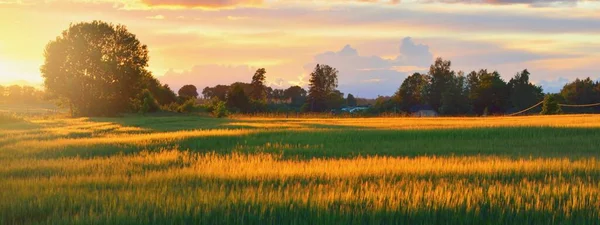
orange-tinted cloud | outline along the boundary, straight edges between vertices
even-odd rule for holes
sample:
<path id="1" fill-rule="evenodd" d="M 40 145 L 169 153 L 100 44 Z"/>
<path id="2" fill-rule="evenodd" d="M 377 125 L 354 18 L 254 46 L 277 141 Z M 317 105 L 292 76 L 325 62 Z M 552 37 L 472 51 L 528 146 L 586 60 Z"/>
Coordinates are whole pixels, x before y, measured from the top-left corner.
<path id="1" fill-rule="evenodd" d="M 257 5 L 261 5 L 263 2 L 263 0 L 142 0 L 143 3 L 150 6 L 173 6 L 191 8 L 199 7 L 202 8 L 223 8 L 235 6 L 240 5 L 250 5 L 252 6 Z"/>

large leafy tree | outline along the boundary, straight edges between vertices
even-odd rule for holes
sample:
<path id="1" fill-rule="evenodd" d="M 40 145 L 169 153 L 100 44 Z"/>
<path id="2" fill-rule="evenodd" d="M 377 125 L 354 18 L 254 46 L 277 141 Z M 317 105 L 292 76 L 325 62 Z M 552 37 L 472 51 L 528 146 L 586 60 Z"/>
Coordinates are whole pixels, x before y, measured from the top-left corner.
<path id="1" fill-rule="evenodd" d="M 263 68 L 259 68 L 255 73 L 252 78 L 251 84 L 252 88 L 251 95 L 252 100 L 259 101 L 263 101 L 266 99 L 267 89 L 264 83 L 265 83 L 266 77 L 266 70 Z"/>
<path id="2" fill-rule="evenodd" d="M 281 103 L 281 102 L 285 101 L 286 97 L 285 96 L 285 90 L 281 89 L 272 89 L 270 96 L 270 99 L 275 102 L 277 103 Z"/>
<path id="3" fill-rule="evenodd" d="M 410 111 L 411 107 L 423 104 L 425 104 L 425 91 L 429 84 L 429 77 L 426 75 L 418 73 L 414 73 L 413 75 L 407 77 L 403 82 L 399 89 L 395 94 L 394 98 L 400 105 L 401 110 L 406 112 Z"/>
<path id="4" fill-rule="evenodd" d="M 595 90 L 598 85 L 588 77 L 588 78 L 581 80 L 582 79 L 577 79 L 574 81 L 565 85 L 562 89 L 560 93 L 565 100 L 569 104 L 589 104 L 596 103 L 600 101 L 600 93 Z"/>
<path id="5" fill-rule="evenodd" d="M 146 45 L 141 44 L 134 34 L 130 33 L 125 26 L 111 24 L 100 21 L 94 21 L 89 23 L 85 22 L 72 25 L 58 37 L 47 45 L 44 53 L 45 61 L 41 68 L 41 74 L 45 79 L 44 84 L 50 97 L 66 103 L 71 109 L 72 115 L 80 116 L 111 115 L 129 111 L 135 108 L 132 103 L 140 95 L 143 88 L 143 76 L 147 74 L 148 58 L 148 51 Z"/>
<path id="6" fill-rule="evenodd" d="M 211 99 L 216 97 L 217 98 L 222 101 L 226 101 L 227 92 L 229 91 L 230 87 L 229 85 L 217 85 L 213 87 L 205 87 L 202 92 L 203 95 L 205 99 Z"/>
<path id="7" fill-rule="evenodd" d="M 306 100 L 307 95 L 307 91 L 302 88 L 303 87 L 297 86 L 292 86 L 285 90 L 284 91 L 284 96 L 289 99 L 291 100 L 291 104 L 294 106 L 299 106 L 303 105 Z"/>
<path id="8" fill-rule="evenodd" d="M 540 102 L 544 98 L 543 89 L 539 86 L 532 84 L 529 80 L 530 72 L 526 69 L 521 72 L 517 73 L 508 83 L 508 87 L 510 96 L 510 104 L 512 107 L 513 111 L 520 111 L 525 109 Z"/>
<path id="9" fill-rule="evenodd" d="M 155 98 L 156 102 L 161 105 L 167 105 L 173 103 L 177 101 L 177 96 L 169 86 L 168 84 L 161 85 L 161 83 L 148 72 L 144 78 L 143 84 L 143 88 L 149 90 L 153 98 Z M 140 102 L 141 100 L 143 104 L 144 99 L 149 95 L 146 93 L 141 93 Z"/>
<path id="10" fill-rule="evenodd" d="M 178 94 L 181 98 L 186 99 L 196 99 L 198 96 L 197 88 L 193 85 L 184 85 L 183 87 L 179 89 Z"/>
<path id="11" fill-rule="evenodd" d="M 477 114 L 483 114 L 487 111 L 489 113 L 504 113 L 509 99 L 509 91 L 507 85 L 501 77 L 499 73 L 495 72 L 491 73 L 484 69 L 483 69 L 478 72 L 473 71 L 468 76 L 468 81 L 469 99 L 473 107 L 473 111 Z"/>
<path id="12" fill-rule="evenodd" d="M 464 115 L 470 113 L 471 109 L 471 105 L 469 103 L 467 88 L 467 84 L 466 79 L 460 71 L 458 76 L 452 75 L 451 79 L 447 82 L 441 97 L 441 105 L 439 109 L 439 113 L 446 115 Z"/>
<path id="13" fill-rule="evenodd" d="M 309 111 L 316 112 L 322 112 L 328 109 L 328 100 L 332 98 L 335 95 L 332 95 L 336 89 L 338 80 L 337 76 L 339 72 L 334 68 L 327 65 L 321 65 L 317 64 L 314 70 L 310 75 L 307 108 Z"/>
<path id="14" fill-rule="evenodd" d="M 578 105 L 592 104 L 600 102 L 600 83 L 592 81 L 589 77 L 585 79 L 577 79 L 574 81 L 565 85 L 561 90 L 560 94 L 564 100 L 567 104 Z M 600 109 L 600 107 L 568 107 L 570 108 L 565 107 L 565 112 L 587 113 L 598 112 Z"/>
<path id="15" fill-rule="evenodd" d="M 246 113 L 251 111 L 251 103 L 249 98 L 245 91 L 243 85 L 240 83 L 234 83 L 231 87 L 227 95 L 227 105 L 235 111 L 238 111 Z"/>
<path id="16" fill-rule="evenodd" d="M 427 96 L 427 100 L 431 107 L 437 110 L 439 110 L 442 104 L 442 93 L 446 92 L 446 88 L 449 87 L 448 83 L 451 82 L 455 75 L 455 72 L 451 70 L 451 61 L 446 61 L 441 58 L 437 58 L 433 65 L 430 66 L 429 75 L 431 78 L 430 84 L 426 90 Z"/>

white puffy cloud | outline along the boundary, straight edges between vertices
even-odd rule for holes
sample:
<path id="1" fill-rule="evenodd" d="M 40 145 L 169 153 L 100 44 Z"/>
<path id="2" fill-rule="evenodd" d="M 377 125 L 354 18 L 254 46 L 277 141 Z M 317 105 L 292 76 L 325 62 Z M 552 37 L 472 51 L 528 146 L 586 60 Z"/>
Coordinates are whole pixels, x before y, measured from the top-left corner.
<path id="1" fill-rule="evenodd" d="M 345 93 L 351 93 L 356 96 L 365 97 L 376 97 L 379 95 L 392 95 L 400 85 L 409 72 L 426 70 L 433 60 L 433 55 L 427 45 L 417 44 L 409 37 L 402 39 L 398 54 L 394 59 L 386 59 L 379 56 L 366 56 L 360 55 L 358 50 L 349 45 L 344 46 L 341 50 L 334 52 L 326 52 L 315 56 L 313 62 L 305 65 L 305 69 L 309 74 L 316 64 L 325 64 L 338 69 L 339 73 L 338 77 L 340 90 Z"/>

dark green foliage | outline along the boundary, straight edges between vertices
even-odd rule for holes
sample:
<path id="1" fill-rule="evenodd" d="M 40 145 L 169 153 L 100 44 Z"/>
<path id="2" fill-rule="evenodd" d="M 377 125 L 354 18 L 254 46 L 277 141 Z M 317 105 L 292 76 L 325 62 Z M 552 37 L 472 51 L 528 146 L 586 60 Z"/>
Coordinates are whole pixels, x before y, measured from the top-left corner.
<path id="1" fill-rule="evenodd" d="M 142 92 L 141 97 L 141 101 L 142 105 L 139 112 L 143 114 L 152 112 L 156 112 L 161 109 L 158 103 L 150 91 L 146 89 L 145 88 Z"/>
<path id="2" fill-rule="evenodd" d="M 177 95 L 170 88 L 168 84 L 161 85 L 161 83 L 148 72 L 145 74 L 143 82 L 143 87 L 151 92 L 157 102 L 161 105 L 169 105 L 177 101 Z"/>
<path id="3" fill-rule="evenodd" d="M 557 96 L 554 94 L 548 94 L 544 97 L 541 115 L 547 115 L 562 114 L 562 110 L 557 99 Z"/>
<path id="4" fill-rule="evenodd" d="M 229 113 L 229 112 L 227 109 L 225 102 L 222 101 L 218 101 L 214 106 L 213 110 L 212 111 L 213 116 L 214 116 L 218 118 L 226 117 Z"/>
<path id="5" fill-rule="evenodd" d="M 414 73 L 413 75 L 409 76 L 405 79 L 400 87 L 394 96 L 396 102 L 399 103 L 401 110 L 406 112 L 410 111 L 410 108 L 417 105 L 421 105 L 426 104 L 425 99 L 426 91 L 429 84 L 429 76 L 418 73 Z"/>
<path id="6" fill-rule="evenodd" d="M 368 112 L 372 114 L 377 114 L 387 112 L 398 112 L 399 110 L 396 103 L 392 97 L 380 96 L 379 95 L 376 99 L 374 104 L 369 108 Z"/>
<path id="7" fill-rule="evenodd" d="M 335 103 L 328 103 L 328 100 L 332 99 L 336 99 L 335 96 L 332 96 L 338 85 L 338 70 L 327 65 L 321 65 L 317 64 L 314 70 L 310 75 L 308 97 L 307 102 L 308 106 L 308 110 L 312 112 L 323 112 L 329 109 L 328 106 Z"/>
<path id="8" fill-rule="evenodd" d="M 577 79 L 574 81 L 565 85 L 561 90 L 560 94 L 565 104 L 576 105 L 582 105 L 600 103 L 600 82 L 595 82 L 588 78 L 581 80 L 582 79 Z M 567 108 L 563 108 L 568 112 L 579 113 L 596 113 L 600 112 L 600 107 L 571 107 Z"/>
<path id="9" fill-rule="evenodd" d="M 469 99 L 472 105 L 474 113 L 481 116 L 487 107 L 489 113 L 496 114 L 504 113 L 509 99 L 509 90 L 506 83 L 502 79 L 499 73 L 495 72 L 489 73 L 487 70 L 483 69 L 478 72 L 473 71 L 468 76 L 468 81 Z"/>
<path id="10" fill-rule="evenodd" d="M 516 74 L 508 83 L 508 87 L 510 95 L 510 104 L 512 107 L 513 111 L 520 111 L 530 107 L 540 102 L 544 97 L 543 91 L 541 87 L 533 84 L 529 81 L 529 77 L 530 73 L 526 69 L 521 72 Z"/>
<path id="11" fill-rule="evenodd" d="M 177 111 L 183 113 L 187 113 L 194 112 L 196 108 L 196 99 L 188 99 L 179 106 Z"/>
<path id="12" fill-rule="evenodd" d="M 443 103 L 442 102 L 443 93 L 447 91 L 448 83 L 454 78 L 455 72 L 451 70 L 451 61 L 445 61 L 441 58 L 437 58 L 433 65 L 431 65 L 429 72 L 430 80 L 430 84 L 427 88 L 425 92 L 427 93 L 427 101 L 432 108 L 436 110 L 439 110 Z"/>
<path id="13" fill-rule="evenodd" d="M 251 84 L 250 84 L 252 88 L 250 94 L 251 99 L 257 101 L 265 101 L 266 99 L 267 91 L 266 87 L 264 83 L 266 78 L 265 73 L 266 75 L 266 70 L 263 68 L 259 68 L 255 73 L 252 78 Z"/>
<path id="14" fill-rule="evenodd" d="M 327 102 L 327 109 L 339 109 L 344 106 L 346 102 L 344 98 L 344 94 L 337 90 L 336 90 L 332 92 L 327 96 L 326 104 Z"/>
<path id="15" fill-rule="evenodd" d="M 286 101 L 287 99 L 285 95 L 285 90 L 281 89 L 276 89 L 268 88 L 268 98 L 269 98 L 271 102 L 281 103 Z"/>
<path id="16" fill-rule="evenodd" d="M 41 73 L 44 79 L 44 84 L 50 98 L 66 102 L 70 107 L 72 114 L 78 116 L 113 115 L 130 111 L 136 107 L 132 103 L 137 102 L 133 99 L 140 94 L 143 89 L 143 78 L 148 73 L 146 69 L 148 65 L 148 52 L 147 47 L 139 42 L 134 34 L 130 33 L 125 26 L 111 24 L 99 21 L 94 22 L 73 24 L 58 37 L 47 45 L 45 51 L 45 62 L 41 69 Z"/>
<path id="17" fill-rule="evenodd" d="M 458 76 L 452 75 L 452 79 L 447 81 L 445 90 L 442 94 L 442 104 L 439 110 L 439 112 L 445 115 L 465 115 L 471 112 L 471 108 L 469 103 L 468 94 L 466 88 L 466 80 L 464 76 L 460 75 Z"/>
<path id="18" fill-rule="evenodd" d="M 358 106 L 357 105 L 357 101 L 353 94 L 348 94 L 346 101 L 347 106 L 352 107 Z"/>
<path id="19" fill-rule="evenodd" d="M 303 87 L 297 86 L 291 86 L 291 87 L 285 90 L 284 92 L 284 96 L 289 99 L 291 100 L 291 105 L 297 107 L 299 107 L 303 105 L 306 101 L 307 95 L 307 91 L 302 88 Z"/>
<path id="20" fill-rule="evenodd" d="M 251 111 L 251 105 L 250 98 L 248 97 L 241 84 L 236 83 L 232 85 L 228 93 L 227 100 L 227 106 L 233 110 L 234 111 L 238 111 L 243 113 L 247 113 Z"/>
<path id="21" fill-rule="evenodd" d="M 193 85 L 184 85 L 178 92 L 179 97 L 186 100 L 191 99 L 196 99 L 198 96 L 197 88 Z"/>
<path id="22" fill-rule="evenodd" d="M 574 81 L 565 85 L 562 89 L 560 93 L 565 100 L 567 104 L 591 104 L 600 102 L 600 92 L 597 92 L 598 87 L 598 83 L 593 82 L 589 77 L 583 80 L 577 79 Z"/>
<path id="23" fill-rule="evenodd" d="M 202 93 L 205 99 L 211 99 L 215 97 L 216 97 L 222 101 L 226 101 L 227 93 L 229 91 L 230 87 L 229 85 L 217 85 L 214 87 L 207 87 L 203 89 Z"/>

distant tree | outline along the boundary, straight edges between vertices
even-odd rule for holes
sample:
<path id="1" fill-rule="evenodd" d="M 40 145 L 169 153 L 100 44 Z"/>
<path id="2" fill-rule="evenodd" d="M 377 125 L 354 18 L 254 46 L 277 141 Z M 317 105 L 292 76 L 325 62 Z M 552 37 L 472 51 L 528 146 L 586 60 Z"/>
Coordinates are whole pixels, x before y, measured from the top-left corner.
<path id="1" fill-rule="evenodd" d="M 307 95 L 307 91 L 302 88 L 303 87 L 297 86 L 291 86 L 291 87 L 285 90 L 284 92 L 284 96 L 289 99 L 291 99 L 291 105 L 296 106 L 300 106 L 304 104 L 306 100 Z"/>
<path id="2" fill-rule="evenodd" d="M 562 114 L 562 110 L 557 99 L 558 96 L 554 94 L 548 94 L 544 97 L 543 104 L 541 114 L 543 115 L 547 115 Z"/>
<path id="3" fill-rule="evenodd" d="M 5 87 L 0 85 L 0 102 L 4 101 L 6 98 L 5 94 L 6 90 L 6 88 Z"/>
<path id="4" fill-rule="evenodd" d="M 578 79 L 572 82 L 565 85 L 562 89 L 560 93 L 565 100 L 569 104 L 591 104 L 600 102 L 600 92 L 596 91 L 598 87 L 598 84 L 594 82 L 588 77 L 588 78 L 582 80 Z"/>
<path id="5" fill-rule="evenodd" d="M 251 109 L 251 103 L 249 98 L 243 88 L 241 84 L 237 83 L 232 85 L 229 92 L 228 91 L 227 101 L 227 105 L 231 108 L 238 111 L 245 113 L 249 112 Z"/>
<path id="6" fill-rule="evenodd" d="M 267 89 L 264 83 L 265 83 L 266 75 L 265 77 L 266 71 L 264 68 L 259 68 L 255 73 L 252 78 L 251 85 L 252 86 L 251 99 L 259 101 L 263 101 L 266 99 Z"/>
<path id="7" fill-rule="evenodd" d="M 23 97 L 23 89 L 21 86 L 17 85 L 12 85 L 7 88 L 8 90 L 7 96 L 8 100 L 14 102 L 18 102 L 22 101 Z"/>
<path id="8" fill-rule="evenodd" d="M 203 89 L 202 93 L 205 99 L 211 99 L 214 97 L 216 97 L 220 99 L 218 100 L 225 101 L 226 101 L 227 92 L 229 91 L 230 87 L 229 85 L 217 85 L 214 87 L 207 87 Z"/>
<path id="9" fill-rule="evenodd" d="M 442 93 L 446 92 L 446 88 L 453 78 L 455 72 L 451 70 L 451 61 L 445 61 L 441 58 L 437 58 L 433 65 L 430 66 L 429 75 L 431 78 L 430 84 L 426 90 L 427 96 L 427 100 L 430 106 L 436 110 L 439 110 L 442 104 Z"/>
<path id="10" fill-rule="evenodd" d="M 529 80 L 530 73 L 526 69 L 521 72 L 516 74 L 508 83 L 509 94 L 510 98 L 510 105 L 514 110 L 512 111 L 520 111 L 525 109 L 540 102 L 544 98 L 543 89 L 539 86 L 532 84 Z"/>
<path id="11" fill-rule="evenodd" d="M 135 35 L 129 32 L 125 26 L 119 25 L 115 26 L 111 24 L 99 21 L 94 21 L 90 23 L 80 23 L 72 25 L 53 41 L 46 46 L 45 53 L 45 61 L 41 68 L 41 73 L 44 79 L 44 84 L 50 98 L 66 103 L 70 106 L 72 115 L 80 116 L 111 115 L 131 111 L 135 108 L 133 101 L 143 90 L 143 76 L 147 73 L 148 59 L 148 52 L 147 47 L 139 42 Z"/>
<path id="12" fill-rule="evenodd" d="M 196 99 L 198 96 L 197 88 L 193 85 L 184 85 L 183 87 L 179 89 L 178 93 L 179 97 L 180 97 L 186 100 L 191 99 Z"/>
<path id="13" fill-rule="evenodd" d="M 226 117 L 229 113 L 229 111 L 227 110 L 225 102 L 218 100 L 220 101 L 217 101 L 212 112 L 213 116 L 217 117 L 218 118 Z"/>
<path id="14" fill-rule="evenodd" d="M 322 112 L 327 110 L 327 103 L 328 99 L 337 87 L 337 81 L 338 70 L 327 65 L 321 65 L 317 64 L 313 72 L 311 73 L 309 83 L 308 100 L 307 102 L 308 106 L 308 110 L 314 112 Z"/>
<path id="15" fill-rule="evenodd" d="M 418 73 L 414 73 L 413 75 L 409 76 L 405 79 L 397 92 L 395 93 L 394 98 L 397 103 L 399 103 L 401 110 L 406 112 L 410 111 L 410 108 L 414 106 L 419 105 L 425 104 L 425 91 L 429 85 L 429 76 Z"/>
<path id="16" fill-rule="evenodd" d="M 327 109 L 339 109 L 345 105 L 346 101 L 344 98 L 344 94 L 338 90 L 334 90 L 334 91 L 330 93 L 327 97 L 326 102 Z"/>
<path id="17" fill-rule="evenodd" d="M 274 102 L 279 103 L 283 102 L 286 99 L 285 94 L 285 90 L 281 89 L 273 89 L 271 93 L 271 98 Z"/>
<path id="18" fill-rule="evenodd" d="M 372 113 L 395 112 L 396 105 L 393 99 L 393 97 L 383 96 L 378 96 L 375 100 L 375 102 L 369 110 Z"/>
<path id="19" fill-rule="evenodd" d="M 347 106 L 352 107 L 358 106 L 357 105 L 357 101 L 355 97 L 351 94 L 348 94 L 347 99 Z"/>
<path id="20" fill-rule="evenodd" d="M 177 102 L 177 96 L 169 86 L 168 84 L 161 85 L 161 83 L 148 72 L 144 77 L 143 88 L 149 90 L 152 95 L 156 100 L 158 104 L 163 105 L 168 105 Z"/>
<path id="21" fill-rule="evenodd" d="M 446 115 L 465 115 L 471 112 L 471 106 L 469 103 L 466 80 L 461 71 L 458 76 L 453 75 L 451 79 L 445 84 L 448 85 L 444 88 L 444 92 L 442 94 L 441 106 L 439 110 L 440 113 Z"/>
<path id="22" fill-rule="evenodd" d="M 274 89 L 271 87 L 266 87 L 265 92 L 266 90 L 266 97 L 268 101 L 275 101 L 274 98 Z"/>
<path id="23" fill-rule="evenodd" d="M 151 112 L 155 112 L 159 110 L 160 108 L 159 104 L 158 103 L 150 91 L 146 89 L 145 88 L 142 92 L 142 105 L 140 109 L 140 113 L 144 113 L 143 114 Z"/>
<path id="24" fill-rule="evenodd" d="M 468 81 L 469 99 L 473 107 L 474 114 L 482 115 L 486 108 L 489 113 L 504 113 L 509 100 L 509 90 L 507 85 L 501 77 L 499 73 L 495 72 L 489 73 L 487 70 L 483 69 L 478 72 L 473 71 L 468 76 Z"/>

